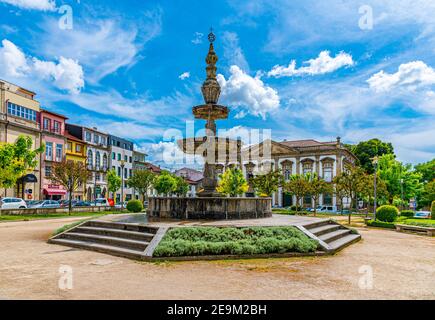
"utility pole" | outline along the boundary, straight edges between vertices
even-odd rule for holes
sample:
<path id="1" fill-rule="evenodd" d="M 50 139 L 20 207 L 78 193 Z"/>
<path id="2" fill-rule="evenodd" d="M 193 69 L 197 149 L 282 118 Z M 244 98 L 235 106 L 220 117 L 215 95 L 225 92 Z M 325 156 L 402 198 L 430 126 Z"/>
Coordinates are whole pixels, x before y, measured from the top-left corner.
<path id="1" fill-rule="evenodd" d="M 376 222 L 377 206 L 377 179 L 378 161 L 378 157 L 374 157 L 376 158 L 373 158 L 373 163 L 375 171 L 374 176 L 374 219 Z"/>

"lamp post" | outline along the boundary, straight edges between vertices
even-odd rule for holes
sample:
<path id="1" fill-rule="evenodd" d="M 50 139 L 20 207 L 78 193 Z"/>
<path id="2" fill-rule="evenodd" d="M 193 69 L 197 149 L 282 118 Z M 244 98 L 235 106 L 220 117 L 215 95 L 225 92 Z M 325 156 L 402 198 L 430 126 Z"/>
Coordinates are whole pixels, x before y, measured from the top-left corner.
<path id="1" fill-rule="evenodd" d="M 121 182 L 122 180 L 121 189 L 121 210 L 125 209 L 124 208 L 124 200 L 123 202 L 124 196 L 124 172 L 125 162 L 123 158 L 121 161 L 120 167 L 121 165 Z"/>
<path id="2" fill-rule="evenodd" d="M 379 158 L 377 157 L 375 157 L 372 159 L 375 171 L 374 176 L 374 219 L 376 222 L 377 204 L 377 178 L 378 162 Z"/>
<path id="3" fill-rule="evenodd" d="M 402 179 L 404 178 L 400 179 L 401 189 L 401 211 L 403 211 L 404 194 L 403 183 L 404 183 L 404 179 Z"/>

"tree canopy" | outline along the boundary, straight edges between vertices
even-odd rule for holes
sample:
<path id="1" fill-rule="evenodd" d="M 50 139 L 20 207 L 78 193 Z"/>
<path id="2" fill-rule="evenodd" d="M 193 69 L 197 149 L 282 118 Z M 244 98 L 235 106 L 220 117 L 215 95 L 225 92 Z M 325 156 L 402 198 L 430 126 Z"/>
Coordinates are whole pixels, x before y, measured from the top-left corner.
<path id="1" fill-rule="evenodd" d="M 394 149 L 391 143 L 385 142 L 378 139 L 373 139 L 361 142 L 356 145 L 348 146 L 351 152 L 357 157 L 359 161 L 359 165 L 368 173 L 373 173 L 374 169 L 372 159 L 377 156 L 381 156 L 387 154 L 394 154 Z"/>
<path id="2" fill-rule="evenodd" d="M 128 180 L 128 185 L 136 190 L 142 195 L 143 199 L 147 199 L 149 189 L 152 187 L 154 180 L 156 176 L 152 171 L 148 170 L 134 170 L 133 173 L 132 177 Z"/>
<path id="3" fill-rule="evenodd" d="M 435 159 L 431 159 L 433 160 L 415 166 L 415 170 L 419 173 L 420 173 L 422 177 L 421 181 L 423 182 L 427 181 L 428 182 L 435 180 Z"/>
<path id="4" fill-rule="evenodd" d="M 283 180 L 283 177 L 280 171 L 272 171 L 266 174 L 258 175 L 250 181 L 257 193 L 261 196 L 265 196 L 270 197 L 273 193 L 277 191 Z"/>
<path id="5" fill-rule="evenodd" d="M 122 180 L 121 177 L 119 177 L 114 169 L 107 171 L 108 190 L 114 194 L 120 189 L 122 184 Z"/>
<path id="6" fill-rule="evenodd" d="M 233 197 L 237 196 L 242 195 L 248 191 L 249 186 L 241 170 L 237 168 L 232 168 L 227 170 L 222 174 L 220 176 L 221 179 L 217 188 L 217 191 L 225 195 Z"/>

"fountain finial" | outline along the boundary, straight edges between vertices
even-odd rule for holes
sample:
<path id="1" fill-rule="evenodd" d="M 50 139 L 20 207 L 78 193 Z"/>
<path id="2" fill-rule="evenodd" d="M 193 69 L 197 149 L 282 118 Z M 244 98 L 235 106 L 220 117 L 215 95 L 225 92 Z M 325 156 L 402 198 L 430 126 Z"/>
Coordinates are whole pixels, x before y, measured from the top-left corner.
<path id="1" fill-rule="evenodd" d="M 214 50 L 214 46 L 213 43 L 216 39 L 212 28 L 210 34 L 208 35 L 208 39 L 210 42 L 209 51 L 206 58 L 207 67 L 206 70 L 207 78 L 204 83 L 202 87 L 202 93 L 206 104 L 217 104 L 221 93 L 221 88 L 217 80 L 217 75 L 216 77 L 217 69 L 216 64 L 218 61 L 218 57 Z"/>

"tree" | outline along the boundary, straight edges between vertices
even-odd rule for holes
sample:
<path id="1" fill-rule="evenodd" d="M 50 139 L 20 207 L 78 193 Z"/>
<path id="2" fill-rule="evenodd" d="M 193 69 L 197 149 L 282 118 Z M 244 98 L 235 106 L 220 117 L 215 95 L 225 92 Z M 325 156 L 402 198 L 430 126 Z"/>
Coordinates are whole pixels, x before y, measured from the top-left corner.
<path id="1" fill-rule="evenodd" d="M 430 182 L 434 180 L 435 180 L 435 159 L 432 159 L 431 161 L 417 165 L 415 167 L 415 171 L 421 174 L 422 178 L 421 181 L 423 182 L 425 181 Z"/>
<path id="2" fill-rule="evenodd" d="M 365 183 L 366 179 L 365 176 L 366 174 L 362 168 L 358 167 L 355 167 L 343 172 L 339 175 L 334 178 L 334 184 L 336 185 L 336 189 L 340 190 L 346 197 L 350 198 L 351 204 L 350 202 L 349 219 L 349 224 L 351 224 L 352 209 L 355 209 L 358 195 L 362 193 L 365 187 Z"/>
<path id="3" fill-rule="evenodd" d="M 139 193 L 143 198 L 145 201 L 148 197 L 148 193 L 149 189 L 153 186 L 153 183 L 156 178 L 156 176 L 152 171 L 148 170 L 135 170 L 133 173 L 132 177 L 128 180 L 128 185 L 138 191 Z"/>
<path id="4" fill-rule="evenodd" d="M 421 182 L 422 174 L 412 170 L 412 164 L 405 165 L 397 160 L 396 160 L 394 155 L 389 154 L 380 157 L 379 159 L 378 168 L 379 176 L 386 184 L 389 195 L 389 204 L 393 203 L 394 198 L 402 199 L 402 192 L 404 200 L 409 200 L 418 196 L 423 189 L 423 185 Z"/>
<path id="5" fill-rule="evenodd" d="M 0 145 L 0 188 L 10 188 L 16 185 L 18 179 L 24 175 L 27 171 L 36 167 L 38 154 L 42 153 L 45 147 L 43 146 L 34 150 L 33 150 L 33 142 L 31 138 L 27 136 L 19 136 L 15 143 L 6 143 Z"/>
<path id="6" fill-rule="evenodd" d="M 280 171 L 276 170 L 277 171 L 272 171 L 266 174 L 259 175 L 252 179 L 251 182 L 256 192 L 260 194 L 260 196 L 264 196 L 271 197 L 273 193 L 277 191 L 283 180 L 283 177 Z"/>
<path id="7" fill-rule="evenodd" d="M 378 139 L 372 139 L 370 140 L 361 142 L 356 145 L 348 147 L 353 154 L 358 158 L 359 164 L 366 172 L 371 174 L 374 173 L 374 168 L 372 163 L 372 159 L 377 156 L 381 156 L 387 154 L 394 154 L 394 149 L 391 143 L 384 142 Z"/>
<path id="8" fill-rule="evenodd" d="M 72 196 L 74 192 L 78 189 L 81 184 L 85 184 L 87 180 L 88 176 L 88 172 L 84 163 L 77 161 L 78 162 L 65 160 L 59 163 L 54 163 L 52 167 L 51 177 L 50 178 L 53 183 L 62 185 L 67 191 L 69 195 L 69 212 L 73 211 L 72 210 Z"/>
<path id="9" fill-rule="evenodd" d="M 223 194 L 232 197 L 234 197 L 245 194 L 249 190 L 249 186 L 241 170 L 237 168 L 232 168 L 227 170 L 222 174 L 220 176 L 221 179 L 217 188 L 217 191 Z"/>
<path id="10" fill-rule="evenodd" d="M 317 213 L 317 209 L 318 201 L 319 199 L 322 194 L 328 194 L 333 192 L 333 188 L 331 184 L 328 183 L 324 180 L 319 177 L 316 173 L 312 173 L 307 175 L 308 181 L 308 192 L 314 201 L 314 215 L 315 217 Z"/>
<path id="11" fill-rule="evenodd" d="M 176 181 L 176 187 L 174 191 L 175 194 L 179 197 L 185 197 L 189 190 L 189 185 L 185 180 L 184 178 L 178 176 L 174 176 L 174 177 Z"/>
<path id="12" fill-rule="evenodd" d="M 432 202 L 435 200 L 435 180 L 424 185 L 423 191 L 421 193 L 418 199 L 419 206 L 426 207 L 430 207 Z"/>
<path id="13" fill-rule="evenodd" d="M 113 198 L 116 198 L 115 195 L 116 192 L 120 189 L 122 184 L 122 180 L 121 177 L 119 177 L 114 169 L 107 171 L 107 175 L 108 187 L 109 192 L 113 193 Z"/>
<path id="14" fill-rule="evenodd" d="M 177 186 L 177 182 L 173 175 L 171 175 L 171 173 L 167 171 L 162 171 L 161 173 L 153 182 L 154 189 L 160 194 L 162 194 L 166 196 L 168 196 L 173 192 L 175 191 Z"/>
<path id="15" fill-rule="evenodd" d="M 296 197 L 296 211 L 300 210 L 299 209 L 300 201 L 305 195 L 309 194 L 309 184 L 308 179 L 306 175 L 295 174 L 290 177 L 289 181 L 285 182 L 283 186 L 284 191 L 293 195 Z"/>
<path id="16" fill-rule="evenodd" d="M 370 204 L 374 204 L 374 174 L 370 175 L 366 174 L 363 179 L 364 179 L 360 193 L 360 194 L 364 199 L 366 201 Z M 377 201 L 378 204 L 382 203 L 383 204 L 387 203 L 389 195 L 385 182 L 380 178 L 378 174 L 376 185 Z"/>

